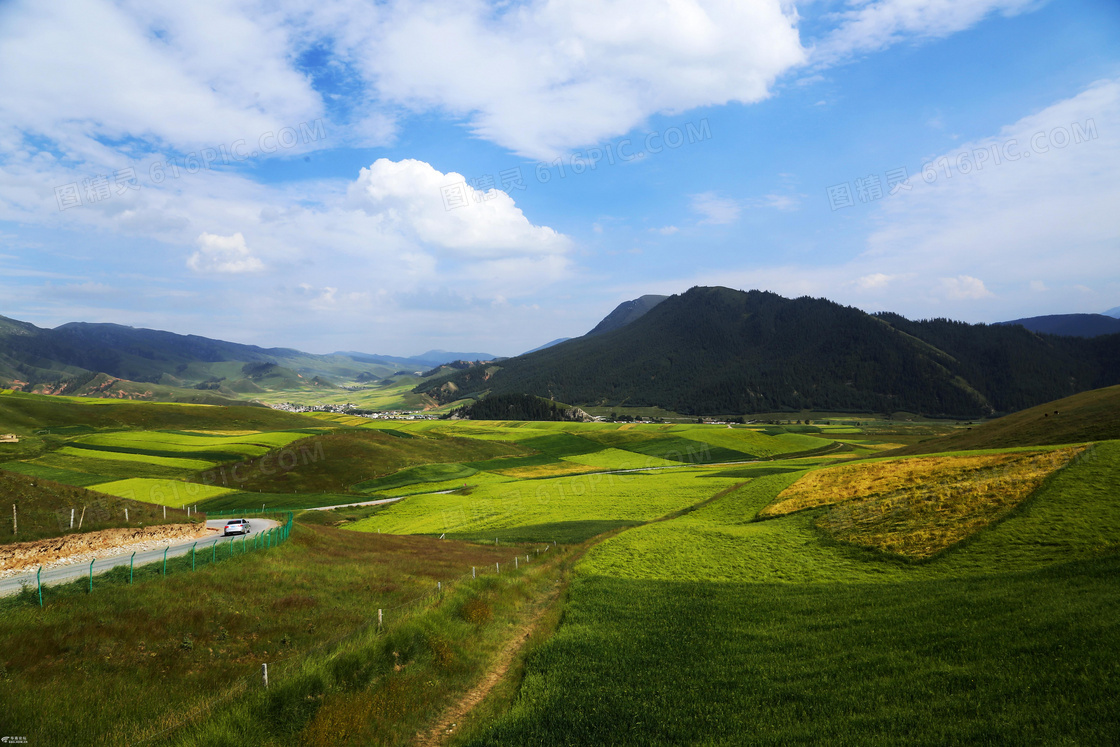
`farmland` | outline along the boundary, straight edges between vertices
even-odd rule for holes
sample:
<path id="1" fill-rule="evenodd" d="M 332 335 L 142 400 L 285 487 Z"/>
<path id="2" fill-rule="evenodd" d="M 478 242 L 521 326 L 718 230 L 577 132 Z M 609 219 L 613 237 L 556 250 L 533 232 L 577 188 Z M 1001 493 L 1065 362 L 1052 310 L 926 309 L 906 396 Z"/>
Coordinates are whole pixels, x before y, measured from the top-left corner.
<path id="1" fill-rule="evenodd" d="M 207 717 L 176 728 L 168 743 L 210 744 L 221 734 L 265 734 L 268 744 L 408 742 L 483 671 L 513 624 L 531 610 L 556 609 L 510 677 L 450 737 L 451 744 L 667 744 L 808 741 L 880 744 L 985 741 L 1103 743 L 1117 732 L 1115 653 L 1120 650 L 1120 597 L 1113 582 L 1120 547 L 1120 441 L 1093 440 L 1065 422 L 1067 442 L 1042 445 L 997 429 L 1002 446 L 969 451 L 951 448 L 967 426 L 882 420 L 775 425 L 379 421 L 325 414 L 247 427 L 221 408 L 188 412 L 192 421 L 161 430 L 144 418 L 71 404 L 70 415 L 2 465 L 15 479 L 53 481 L 56 502 L 81 502 L 84 486 L 105 499 L 217 510 L 318 507 L 397 497 L 396 503 L 301 514 L 291 546 L 203 571 L 231 589 L 206 588 L 214 615 L 151 611 L 196 581 L 182 575 L 136 587 L 141 594 L 64 595 L 50 615 L 53 647 L 49 664 L 33 666 L 0 640 L 6 687 L 28 688 L 15 713 L 30 725 L 35 692 L 46 698 L 67 685 L 66 662 L 94 671 L 143 702 L 137 683 L 175 671 L 182 681 L 166 704 L 124 719 L 106 704 L 83 699 L 78 715 L 112 743 L 155 733 L 161 709 L 207 702 Z M 574 559 L 473 587 L 420 615 L 410 632 L 381 637 L 369 629 L 363 610 L 397 604 L 441 577 L 539 551 L 546 544 Z M 108 611 L 109 598 L 147 620 L 143 638 L 157 655 L 111 671 L 98 662 L 128 634 Z M 275 675 L 286 688 L 280 702 L 240 685 L 279 650 L 292 660 Z M 95 618 L 102 631 L 88 648 L 58 645 Z M 491 618 L 466 625 L 461 610 L 472 598 L 486 598 Z M 2 611 L 30 631 L 36 613 L 14 599 Z M 247 594 L 252 625 L 235 619 L 231 592 Z M 55 736 L 79 723 L 62 718 L 30 733 Z M 341 649 L 321 650 L 316 641 L 349 635 Z M 199 693 L 233 687 L 220 704 Z M 416 663 L 396 670 L 404 645 Z M 547 590 L 570 580 L 568 592 L 557 599 Z M 202 662 L 225 662 L 209 675 Z"/>

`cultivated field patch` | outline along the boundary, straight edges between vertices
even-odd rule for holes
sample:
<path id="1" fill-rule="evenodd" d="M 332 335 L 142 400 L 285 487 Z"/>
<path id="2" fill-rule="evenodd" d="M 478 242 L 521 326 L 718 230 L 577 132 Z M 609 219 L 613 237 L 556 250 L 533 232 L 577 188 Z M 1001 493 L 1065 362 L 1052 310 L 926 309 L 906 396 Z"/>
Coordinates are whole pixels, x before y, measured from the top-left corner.
<path id="1" fill-rule="evenodd" d="M 828 505 L 831 509 L 817 519 L 815 524 L 835 539 L 912 558 L 929 558 L 1000 519 L 1038 489 L 1045 479 L 1084 451 L 1085 447 L 1072 447 L 1047 451 L 903 459 L 841 466 L 812 471 L 778 495 L 774 501 L 759 513 L 759 518 L 770 518 Z"/>
<path id="2" fill-rule="evenodd" d="M 238 491 L 217 486 L 196 484 L 176 480 L 144 478 L 132 478 L 94 485 L 90 488 L 100 492 L 145 503 L 150 503 L 175 507 L 181 507 L 198 503 L 211 498 L 231 494 Z"/>
<path id="3" fill-rule="evenodd" d="M 707 469 L 686 471 L 668 470 L 664 473 L 594 474 L 516 482 L 480 484 L 467 494 L 450 494 L 413 496 L 387 507 L 376 515 L 346 527 L 352 530 L 401 534 L 474 534 L 507 529 L 575 521 L 644 522 L 686 508 L 709 498 L 736 481 L 725 478 L 706 478 Z"/>
<path id="4" fill-rule="evenodd" d="M 102 460 L 125 462 L 134 462 L 186 471 L 204 470 L 212 466 L 211 462 L 201 460 L 118 452 L 96 451 L 66 446 L 57 450 L 56 454 L 94 462 Z"/>

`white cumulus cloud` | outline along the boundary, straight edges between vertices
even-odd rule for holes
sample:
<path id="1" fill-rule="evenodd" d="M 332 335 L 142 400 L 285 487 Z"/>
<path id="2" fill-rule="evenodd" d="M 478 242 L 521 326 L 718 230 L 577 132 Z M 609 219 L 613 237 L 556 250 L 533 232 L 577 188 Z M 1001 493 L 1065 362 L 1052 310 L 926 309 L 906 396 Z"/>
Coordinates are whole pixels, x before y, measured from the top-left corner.
<path id="1" fill-rule="evenodd" d="M 859 289 L 867 291 L 874 290 L 878 290 L 887 287 L 893 276 L 882 273 L 872 273 L 859 278 L 856 284 Z"/>
<path id="2" fill-rule="evenodd" d="M 242 234 L 238 232 L 230 236 L 225 236 L 203 232 L 197 239 L 199 249 L 187 259 L 187 266 L 195 272 L 204 273 L 236 274 L 254 272 L 264 269 L 264 263 L 252 255 Z"/>
<path id="3" fill-rule="evenodd" d="M 965 275 L 961 275 L 954 278 L 941 278 L 941 286 L 948 298 L 955 300 L 975 300 L 989 297 L 993 295 L 985 286 L 981 279 Z"/>
<path id="4" fill-rule="evenodd" d="M 379 159 L 368 168 L 363 168 L 358 179 L 350 187 L 350 203 L 376 219 L 382 230 L 412 237 L 421 243 L 462 257 L 495 258 L 523 255 L 562 254 L 570 249 L 570 239 L 549 227 L 533 225 L 509 195 L 497 189 L 481 191 L 469 186 L 462 175 L 452 172 L 444 174 L 422 160 L 407 159 L 397 162 Z"/>
<path id="5" fill-rule="evenodd" d="M 562 0 L 498 5 L 477 0 L 431 0 L 393 4 L 357 55 L 383 99 L 419 108 L 436 108 L 467 118 L 476 134 L 528 157 L 544 158 L 630 131 L 654 113 L 676 113 L 702 106 L 756 102 L 767 97 L 774 79 L 805 61 L 792 4 L 778 0 Z"/>

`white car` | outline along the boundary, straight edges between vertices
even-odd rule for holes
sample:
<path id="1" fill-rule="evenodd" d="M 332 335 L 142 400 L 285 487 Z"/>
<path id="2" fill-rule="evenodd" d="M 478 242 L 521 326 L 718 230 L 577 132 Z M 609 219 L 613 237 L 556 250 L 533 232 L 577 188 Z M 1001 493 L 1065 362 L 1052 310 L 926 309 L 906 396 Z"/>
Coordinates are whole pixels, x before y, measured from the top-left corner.
<path id="1" fill-rule="evenodd" d="M 224 525 L 223 535 L 228 536 L 232 534 L 240 534 L 242 535 L 251 533 L 250 523 L 244 519 L 231 519 Z"/>

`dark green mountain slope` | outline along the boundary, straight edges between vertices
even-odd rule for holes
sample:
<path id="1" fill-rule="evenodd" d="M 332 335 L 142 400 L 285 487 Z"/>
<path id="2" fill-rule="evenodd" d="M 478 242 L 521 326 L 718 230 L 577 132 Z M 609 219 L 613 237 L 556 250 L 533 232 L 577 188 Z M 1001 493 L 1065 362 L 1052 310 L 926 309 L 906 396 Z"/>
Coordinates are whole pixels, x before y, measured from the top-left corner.
<path id="1" fill-rule="evenodd" d="M 1008 412 L 1120 381 L 1120 335 L 1085 339 L 1038 335 L 1020 327 L 971 325 L 943 320 L 912 322 L 894 314 L 872 315 L 819 298 L 786 299 L 769 292 L 744 292 L 721 288 L 696 288 L 661 303 L 623 328 L 574 340 L 483 368 L 471 368 L 420 386 L 435 398 L 477 396 L 486 392 L 535 394 L 579 405 L 619 405 L 658 406 L 688 414 L 726 414 L 808 409 L 835 411 L 902 411 L 962 417 Z"/>

